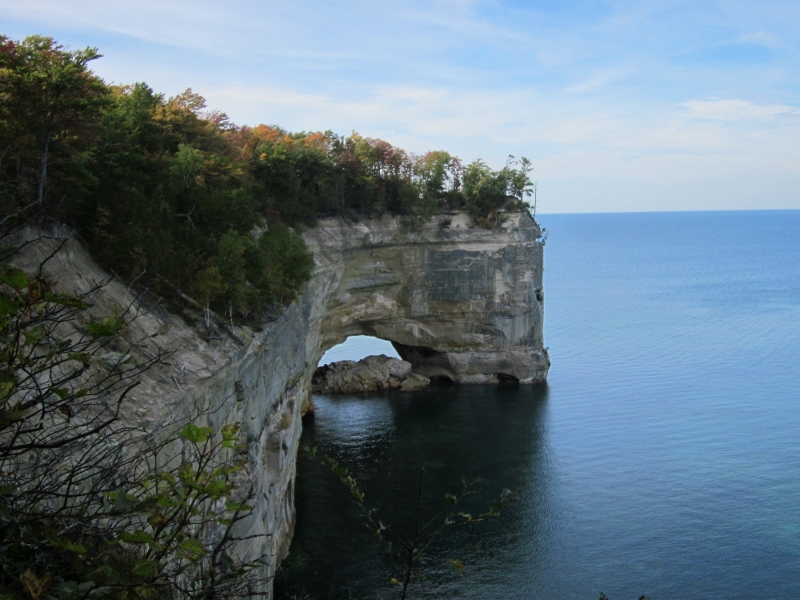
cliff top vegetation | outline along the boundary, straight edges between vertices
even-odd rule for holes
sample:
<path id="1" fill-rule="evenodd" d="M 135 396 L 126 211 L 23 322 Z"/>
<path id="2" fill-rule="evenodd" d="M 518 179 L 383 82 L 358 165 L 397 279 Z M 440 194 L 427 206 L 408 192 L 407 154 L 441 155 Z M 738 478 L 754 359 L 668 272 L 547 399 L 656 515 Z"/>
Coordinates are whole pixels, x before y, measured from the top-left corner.
<path id="1" fill-rule="evenodd" d="M 96 49 L 68 50 L 50 37 L 32 36 L 18 42 L 0 34 L 0 222 L 7 229 L 34 217 L 57 219 L 74 227 L 97 258 L 126 281 L 134 281 L 166 297 L 187 296 L 229 318 L 259 317 L 277 305 L 290 303 L 310 276 L 314 261 L 296 230 L 325 216 L 340 215 L 352 218 L 390 214 L 424 219 L 444 210 L 467 210 L 480 222 L 502 207 L 524 209 L 531 187 L 529 160 L 512 158 L 498 171 L 478 159 L 468 164 L 442 150 L 415 156 L 380 139 L 327 132 L 289 132 L 277 126 L 236 126 L 223 112 L 208 109 L 204 98 L 190 89 L 174 97 L 165 97 L 143 83 L 110 86 L 92 72 L 89 64 L 101 56 Z"/>

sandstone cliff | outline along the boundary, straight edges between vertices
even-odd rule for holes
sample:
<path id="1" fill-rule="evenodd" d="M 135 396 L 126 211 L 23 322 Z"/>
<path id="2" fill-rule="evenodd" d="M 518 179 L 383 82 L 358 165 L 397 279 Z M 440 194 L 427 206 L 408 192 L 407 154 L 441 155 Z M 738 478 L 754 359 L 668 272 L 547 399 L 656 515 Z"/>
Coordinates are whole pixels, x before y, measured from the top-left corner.
<path id="1" fill-rule="evenodd" d="M 152 370 L 130 397 L 125 418 L 153 431 L 169 423 L 201 414 L 211 427 L 239 421 L 248 444 L 249 474 L 254 483 L 256 510 L 247 524 L 247 534 L 268 534 L 243 544 L 239 552 L 250 557 L 267 555 L 270 575 L 287 550 L 294 526 L 293 486 L 303 410 L 309 406 L 311 377 L 323 352 L 354 334 L 372 335 L 392 341 L 402 357 L 413 365 L 414 372 L 431 378 L 444 377 L 463 384 L 516 380 L 526 383 L 545 380 L 550 361 L 543 346 L 542 246 L 539 227 L 527 213 L 505 213 L 496 229 L 476 228 L 467 214 L 441 215 L 426 223 L 413 225 L 392 216 L 353 223 L 338 219 L 325 219 L 304 235 L 318 265 L 301 298 L 275 320 L 257 331 L 240 327 L 213 337 L 170 312 L 135 299 L 128 286 L 113 280 L 96 300 L 98 313 L 119 313 L 129 305 L 127 338 L 142 342 L 137 351 L 146 355 L 160 348 L 173 351 L 168 364 Z M 80 292 L 107 277 L 77 242 L 70 240 L 59 254 L 47 263 L 47 274 Z M 25 258 L 31 266 L 50 253 L 57 241 L 44 241 Z"/>
<path id="2" fill-rule="evenodd" d="M 543 349 L 542 249 L 539 226 L 525 213 L 509 213 L 497 229 L 476 228 L 467 214 L 441 215 L 419 228 L 404 227 L 402 220 L 392 218 L 349 224 L 339 220 L 326 221 L 306 236 L 319 264 L 315 282 L 328 281 L 324 312 L 319 316 L 320 347 L 324 350 L 355 334 L 370 335 L 392 341 L 402 358 L 412 363 L 415 372 L 428 377 L 444 377 L 462 383 L 487 383 L 509 378 L 527 383 L 545 379 L 549 361 Z"/>

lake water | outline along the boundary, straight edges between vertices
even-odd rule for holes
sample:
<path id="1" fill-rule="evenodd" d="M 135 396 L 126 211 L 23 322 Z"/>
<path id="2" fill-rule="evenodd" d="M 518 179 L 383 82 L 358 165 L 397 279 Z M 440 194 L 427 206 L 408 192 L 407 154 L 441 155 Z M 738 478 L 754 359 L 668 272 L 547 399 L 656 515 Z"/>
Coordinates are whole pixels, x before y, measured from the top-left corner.
<path id="1" fill-rule="evenodd" d="M 445 507 L 443 493 L 459 491 L 461 477 L 481 477 L 483 492 L 471 498 L 473 512 L 487 505 L 505 489 L 524 484 L 517 501 L 500 516 L 437 540 L 422 563 L 412 598 L 529 599 L 596 599 L 602 590 L 613 600 L 685 598 L 800 599 L 800 211 L 752 212 L 544 215 L 539 220 L 550 233 L 545 251 L 545 339 L 553 362 L 547 386 L 456 386 L 431 389 L 417 395 L 385 394 L 374 397 L 315 397 L 316 418 L 304 433 L 304 443 L 332 455 L 356 474 L 368 498 L 387 523 L 403 528 L 413 517 L 420 467 L 426 467 L 422 516 Z M 298 526 L 290 557 L 277 581 L 277 591 L 319 598 L 399 598 L 390 579 L 401 575 L 375 536 L 363 526 L 344 486 L 305 453 L 299 459 L 296 491 Z M 445 560 L 460 559 L 466 567 L 462 578 Z"/>

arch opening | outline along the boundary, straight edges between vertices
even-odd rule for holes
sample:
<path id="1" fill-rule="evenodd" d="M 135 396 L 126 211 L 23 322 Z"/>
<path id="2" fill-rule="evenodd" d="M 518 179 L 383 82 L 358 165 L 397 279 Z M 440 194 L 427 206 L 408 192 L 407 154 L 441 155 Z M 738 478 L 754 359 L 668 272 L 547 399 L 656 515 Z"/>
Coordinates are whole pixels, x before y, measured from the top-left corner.
<path id="1" fill-rule="evenodd" d="M 317 367 L 321 367 L 331 363 L 347 360 L 358 361 L 369 356 L 379 355 L 383 354 L 392 358 L 401 358 L 401 356 L 396 350 L 392 342 L 374 336 L 364 335 L 354 335 L 349 337 L 343 342 L 332 347 L 325 352 L 319 361 Z"/>

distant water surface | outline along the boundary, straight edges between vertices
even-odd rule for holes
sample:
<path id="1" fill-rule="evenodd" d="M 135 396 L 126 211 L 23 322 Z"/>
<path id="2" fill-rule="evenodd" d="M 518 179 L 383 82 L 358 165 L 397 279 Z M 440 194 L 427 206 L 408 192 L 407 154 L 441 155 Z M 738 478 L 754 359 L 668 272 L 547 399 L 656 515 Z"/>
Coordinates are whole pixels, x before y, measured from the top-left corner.
<path id="1" fill-rule="evenodd" d="M 401 527 L 409 522 L 421 466 L 426 466 L 424 514 L 441 508 L 444 491 L 457 491 L 462 476 L 483 478 L 484 493 L 474 498 L 476 511 L 506 488 L 525 483 L 518 502 L 499 518 L 459 532 L 431 549 L 413 593 L 414 598 L 491 598 L 596 599 L 602 590 L 613 600 L 628 600 L 645 593 L 652 598 L 800 598 L 800 221 L 800 211 L 547 215 L 539 217 L 549 234 L 545 255 L 545 337 L 553 362 L 547 386 L 452 386 L 412 395 L 386 394 L 373 397 L 315 397 L 316 420 L 304 433 L 304 442 L 336 457 L 356 474 L 369 498 L 390 523 Z M 399 593 L 388 581 L 398 573 L 373 535 L 363 527 L 344 487 L 305 454 L 299 459 L 297 485 L 298 531 L 277 587 L 279 594 L 305 592 L 316 598 L 397 598 Z M 466 566 L 463 578 L 443 561 L 459 558 Z"/>

